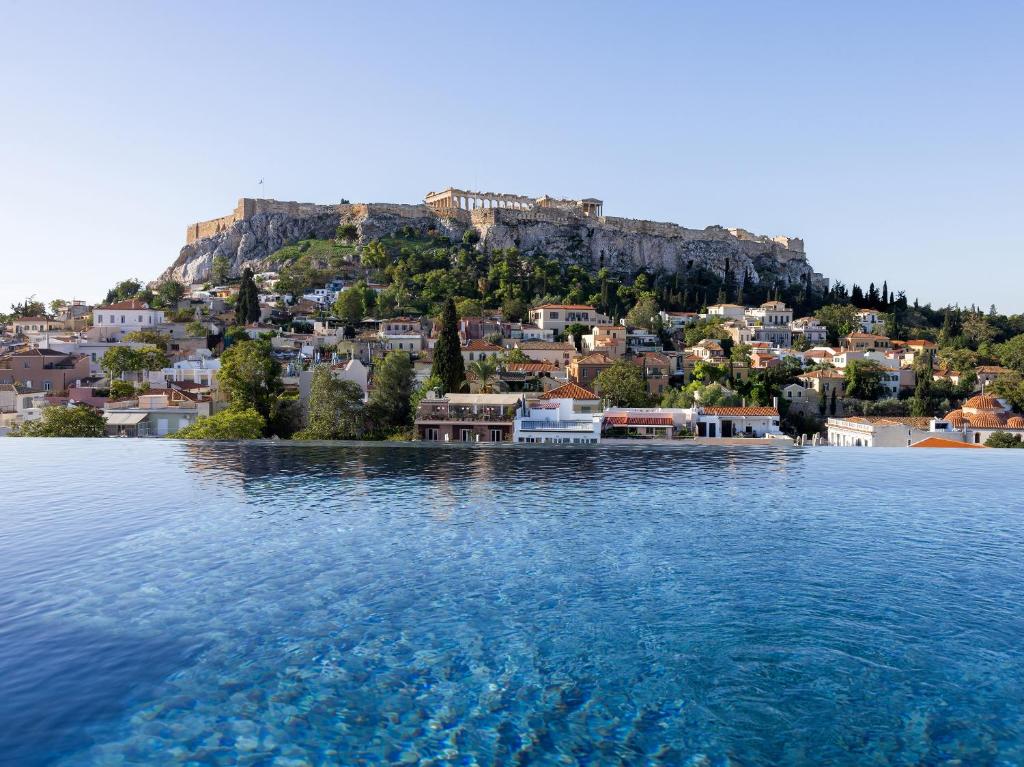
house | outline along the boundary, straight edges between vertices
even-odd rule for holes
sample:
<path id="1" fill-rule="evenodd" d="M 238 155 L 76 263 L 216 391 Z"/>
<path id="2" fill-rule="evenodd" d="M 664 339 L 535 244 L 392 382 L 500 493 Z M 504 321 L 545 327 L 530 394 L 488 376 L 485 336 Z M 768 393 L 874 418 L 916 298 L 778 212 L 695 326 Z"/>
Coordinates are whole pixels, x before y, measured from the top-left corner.
<path id="1" fill-rule="evenodd" d="M 790 325 L 790 329 L 794 340 L 801 338 L 809 344 L 814 345 L 819 344 L 825 341 L 827 337 L 827 329 L 814 317 L 805 317 L 794 320 Z"/>
<path id="2" fill-rule="evenodd" d="M 210 400 L 189 397 L 183 393 L 168 389 L 148 392 L 131 399 L 107 402 L 103 411 L 107 434 L 111 436 L 140 437 L 155 436 L 160 437 L 175 433 L 196 421 L 198 417 L 211 415 Z"/>
<path id="3" fill-rule="evenodd" d="M 869 333 L 854 332 L 842 338 L 842 349 L 852 351 L 886 350 L 891 348 L 891 342 L 888 337 Z"/>
<path id="4" fill-rule="evenodd" d="M 504 323 L 502 328 L 503 336 L 510 339 L 517 340 L 531 340 L 554 341 L 555 332 L 550 328 L 546 330 L 540 328 L 533 324 L 513 322 L 514 323 Z"/>
<path id="5" fill-rule="evenodd" d="M 669 312 L 664 310 L 659 312 L 659 315 L 665 328 L 670 332 L 675 332 L 681 330 L 698 319 L 698 314 L 694 312 Z"/>
<path id="6" fill-rule="evenodd" d="M 746 312 L 746 307 L 736 304 L 725 303 L 712 305 L 708 307 L 708 316 L 712 316 L 738 320 L 743 320 Z"/>
<path id="7" fill-rule="evenodd" d="M 836 398 L 841 399 L 845 393 L 845 378 L 842 372 L 832 369 L 820 369 L 798 375 L 797 378 L 805 388 L 812 389 L 821 397 L 831 398 L 834 392 Z"/>
<path id="8" fill-rule="evenodd" d="M 602 425 L 603 434 L 612 438 L 655 438 L 670 439 L 683 427 L 687 420 L 687 412 L 682 409 L 654 408 L 615 408 L 604 411 Z"/>
<path id="9" fill-rule="evenodd" d="M 543 330 L 551 330 L 558 334 L 564 334 L 567 327 L 574 324 L 581 324 L 589 327 L 609 324 L 608 318 L 589 305 L 563 304 L 545 304 L 530 310 L 530 322 Z"/>
<path id="10" fill-rule="evenodd" d="M 719 341 L 715 339 L 703 339 L 695 346 L 690 351 L 702 361 L 718 364 L 725 360 L 725 355 L 724 350 Z"/>
<path id="11" fill-rule="evenodd" d="M 46 392 L 65 392 L 71 385 L 90 376 L 90 366 L 89 359 L 85 354 L 67 353 L 54 350 L 34 348 L 10 353 L 0 358 L 0 384 L 18 384 Z"/>
<path id="12" fill-rule="evenodd" d="M 490 394 L 473 394 L 451 393 L 438 397 L 431 394 L 422 399 L 416 412 L 415 427 L 418 439 L 426 441 L 459 442 L 498 442 L 511 441 L 513 437 L 515 416 L 522 406 L 522 394 L 514 393 Z"/>
<path id="13" fill-rule="evenodd" d="M 64 329 L 64 323 L 58 320 L 54 320 L 40 316 L 32 316 L 30 317 L 21 317 L 12 319 L 10 325 L 12 334 L 20 336 L 30 333 L 49 332 Z"/>
<path id="14" fill-rule="evenodd" d="M 554 398 L 543 395 L 537 399 L 527 400 L 525 408 L 517 412 L 514 419 L 513 441 L 517 443 L 592 444 L 600 443 L 602 420 L 600 413 L 580 413 L 575 408 L 575 400 L 571 397 L 560 397 Z"/>
<path id="15" fill-rule="evenodd" d="M 884 326 L 884 320 L 882 319 L 879 311 L 874 309 L 862 309 L 856 313 L 861 329 L 864 334 L 873 334 L 875 330 Z"/>
<path id="16" fill-rule="evenodd" d="M 368 391 L 369 370 L 359 359 L 354 358 L 346 360 L 330 363 L 331 376 L 338 381 L 346 380 L 357 384 L 363 392 L 365 398 Z M 312 380 L 315 370 L 311 368 L 299 371 L 298 380 L 299 399 L 304 405 L 308 402 Z"/>
<path id="17" fill-rule="evenodd" d="M 606 325 L 604 326 L 594 326 L 589 334 L 584 334 L 581 338 L 581 345 L 584 352 L 602 352 L 615 359 L 622 357 L 626 352 L 627 346 L 627 331 L 625 327 L 620 325 Z"/>
<path id="18" fill-rule="evenodd" d="M 781 434 L 779 412 L 777 407 L 760 407 L 696 406 L 694 416 L 697 437 L 724 438 L 741 437 L 762 438 Z"/>
<path id="19" fill-rule="evenodd" d="M 460 348 L 464 362 L 469 362 L 495 358 L 500 355 L 505 351 L 502 347 L 481 339 L 475 339 L 468 342 Z"/>
<path id="20" fill-rule="evenodd" d="M 543 391 L 546 384 L 552 382 L 552 377 L 562 371 L 559 367 L 548 362 L 528 362 L 524 363 L 507 363 L 498 372 L 498 378 L 507 391 L 525 391 L 536 392 Z"/>
<path id="21" fill-rule="evenodd" d="M 220 358 L 213 358 L 210 354 L 206 353 L 175 362 L 170 367 L 155 371 L 149 371 L 149 382 L 151 386 L 163 388 L 173 382 L 177 383 L 186 382 L 195 384 L 211 390 L 216 388 L 216 376 L 220 369 L 221 363 Z"/>
<path id="22" fill-rule="evenodd" d="M 926 438 L 930 435 L 930 419 L 924 418 L 882 416 L 878 417 L 852 416 L 843 418 L 829 418 L 827 424 L 828 444 L 834 446 L 867 447 L 907 447 L 916 442 Z"/>
<path id="23" fill-rule="evenodd" d="M 586 388 L 592 388 L 596 379 L 600 373 L 612 366 L 615 361 L 610 356 L 603 352 L 595 352 L 591 354 L 573 359 L 566 368 L 569 380 Z"/>
<path id="24" fill-rule="evenodd" d="M 633 356 L 629 360 L 640 367 L 647 387 L 648 394 L 659 399 L 669 385 L 669 380 L 671 371 L 669 358 L 657 352 L 645 352 Z"/>
<path id="25" fill-rule="evenodd" d="M 977 381 L 978 385 L 982 390 L 1001 376 L 1013 373 L 1012 369 L 1000 366 L 990 365 L 981 365 L 976 368 Z"/>
<path id="26" fill-rule="evenodd" d="M 570 342 L 552 342 L 536 340 L 514 341 L 514 347 L 519 349 L 532 360 L 541 362 L 546 361 L 556 365 L 560 368 L 565 368 L 577 354 L 574 344 Z"/>
<path id="27" fill-rule="evenodd" d="M 658 334 L 643 329 L 635 328 L 628 331 L 626 337 L 627 353 L 634 353 L 657 352 L 663 350 L 663 345 Z"/>
<path id="28" fill-rule="evenodd" d="M 1024 417 L 1014 414 L 996 397 L 983 393 L 972 397 L 965 401 L 962 407 L 947 413 L 943 419 L 934 419 L 932 431 L 941 431 L 958 435 L 962 441 L 981 445 L 994 433 L 998 431 L 1024 435 Z"/>
<path id="29" fill-rule="evenodd" d="M 539 400 L 564 400 L 572 402 L 572 410 L 577 413 L 594 413 L 602 411 L 602 403 L 600 397 L 596 393 L 577 384 L 570 382 L 550 390 L 540 395 Z"/>
<path id="30" fill-rule="evenodd" d="M 23 422 L 40 419 L 46 393 L 18 384 L 0 384 L 0 434 L 5 433 L 11 428 Z"/>
<path id="31" fill-rule="evenodd" d="M 99 337 L 110 340 L 117 340 L 127 333 L 147 329 L 153 330 L 166 321 L 163 310 L 151 309 L 146 302 L 135 299 L 131 299 L 111 304 L 97 307 L 93 310 L 93 329 Z"/>

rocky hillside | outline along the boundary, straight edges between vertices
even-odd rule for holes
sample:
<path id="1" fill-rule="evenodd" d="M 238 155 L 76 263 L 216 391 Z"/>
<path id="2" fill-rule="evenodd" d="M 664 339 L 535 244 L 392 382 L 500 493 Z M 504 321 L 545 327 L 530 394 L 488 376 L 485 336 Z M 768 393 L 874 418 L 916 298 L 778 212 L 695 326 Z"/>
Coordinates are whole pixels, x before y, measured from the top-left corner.
<path id="1" fill-rule="evenodd" d="M 486 250 L 515 247 L 524 253 L 543 252 L 547 256 L 597 269 L 605 266 L 614 272 L 629 273 L 638 270 L 680 272 L 701 269 L 722 276 L 727 269 L 755 284 L 766 280 L 783 285 L 799 284 L 808 279 L 818 290 L 827 290 L 827 279 L 814 271 L 797 241 L 771 239 L 716 227 L 694 230 L 667 224 L 608 218 L 553 219 L 542 212 L 484 209 L 441 217 L 425 205 L 345 204 L 312 206 L 299 215 L 279 212 L 261 212 L 231 224 L 223 231 L 184 246 L 175 262 L 160 276 L 191 284 L 208 280 L 215 258 L 222 255 L 229 262 L 232 275 L 238 275 L 247 265 L 258 271 L 277 270 L 287 261 L 288 250 L 280 250 L 301 240 L 334 238 L 339 226 L 349 225 L 359 245 L 409 228 L 421 234 L 441 234 L 459 241 L 469 227 L 480 233 L 479 247 Z"/>

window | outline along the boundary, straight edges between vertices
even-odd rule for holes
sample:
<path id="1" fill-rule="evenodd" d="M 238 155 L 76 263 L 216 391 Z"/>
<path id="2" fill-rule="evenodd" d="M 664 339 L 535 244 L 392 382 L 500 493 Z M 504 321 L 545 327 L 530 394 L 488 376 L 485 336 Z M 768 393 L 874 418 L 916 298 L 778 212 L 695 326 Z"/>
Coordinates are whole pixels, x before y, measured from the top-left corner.
<path id="1" fill-rule="evenodd" d="M 120 320 L 121 324 L 124 324 L 125 322 L 125 315 L 121 315 Z"/>
<path id="2" fill-rule="evenodd" d="M 503 441 L 503 435 L 501 429 L 495 429 L 491 428 L 491 442 L 499 442 Z"/>
<path id="3" fill-rule="evenodd" d="M 44 381 L 43 384 L 43 390 L 46 391 L 51 391 L 52 389 L 52 382 L 48 381 Z"/>
<path id="4" fill-rule="evenodd" d="M 464 442 L 472 441 L 472 429 L 464 428 L 460 430 L 460 440 Z"/>
<path id="5" fill-rule="evenodd" d="M 560 317 L 559 316 L 558 312 L 550 312 L 550 319 L 557 319 Z"/>

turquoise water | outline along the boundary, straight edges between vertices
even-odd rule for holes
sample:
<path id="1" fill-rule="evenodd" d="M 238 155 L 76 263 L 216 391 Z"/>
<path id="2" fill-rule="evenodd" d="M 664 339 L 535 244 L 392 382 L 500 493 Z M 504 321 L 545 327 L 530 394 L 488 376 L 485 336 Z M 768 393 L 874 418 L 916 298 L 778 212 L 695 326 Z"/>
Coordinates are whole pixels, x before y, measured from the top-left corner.
<path id="1" fill-rule="evenodd" d="M 308 764 L 604 765 L 910 764 L 1024 764 L 1024 451 L 545 448 L 285 445 L 201 446 L 159 441 L 0 440 L 0 762 L 17 765 Z"/>

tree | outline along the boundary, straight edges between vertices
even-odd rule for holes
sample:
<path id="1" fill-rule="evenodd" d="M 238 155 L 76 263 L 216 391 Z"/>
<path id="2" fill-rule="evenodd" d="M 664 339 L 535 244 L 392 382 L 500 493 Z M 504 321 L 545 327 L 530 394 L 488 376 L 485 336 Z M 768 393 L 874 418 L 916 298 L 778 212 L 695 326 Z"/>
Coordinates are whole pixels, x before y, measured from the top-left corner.
<path id="1" fill-rule="evenodd" d="M 239 408 L 231 407 L 216 414 L 198 419 L 195 423 L 167 436 L 174 439 L 217 440 L 248 440 L 261 439 L 266 429 L 266 422 L 263 416 L 253 408 Z"/>
<path id="2" fill-rule="evenodd" d="M 871 400 L 878 399 L 882 392 L 882 378 L 884 370 L 878 363 L 871 360 L 851 360 L 846 366 L 844 373 L 847 396 L 858 399 Z"/>
<path id="3" fill-rule="evenodd" d="M 54 437 L 77 438 L 97 438 L 106 436 L 104 417 L 97 411 L 85 405 L 76 405 L 71 407 L 51 406 L 43 408 L 41 419 L 26 422 L 15 427 L 8 435 L 17 437 Z"/>
<path id="4" fill-rule="evenodd" d="M 1024 411 L 1024 375 L 1016 372 L 1012 372 L 1001 375 L 992 383 L 991 390 L 997 396 L 1007 401 L 1013 409 L 1019 412 Z"/>
<path id="5" fill-rule="evenodd" d="M 637 302 L 627 314 L 623 323 L 628 327 L 645 329 L 649 331 L 656 332 L 661 329 L 662 323 L 659 314 L 660 309 L 652 293 L 644 293 L 639 298 Z"/>
<path id="6" fill-rule="evenodd" d="M 1006 432 L 1000 431 L 996 431 L 987 438 L 985 445 L 992 448 L 1024 448 L 1024 443 L 1019 435 L 1012 435 Z"/>
<path id="7" fill-rule="evenodd" d="M 449 298 L 445 303 L 441 318 L 441 325 L 438 338 L 433 351 L 433 361 L 431 375 L 436 377 L 441 383 L 440 394 L 460 391 L 465 381 L 465 368 L 457 326 L 457 316 L 454 302 Z"/>
<path id="8" fill-rule="evenodd" d="M 484 311 L 482 302 L 480 300 L 471 298 L 465 298 L 459 300 L 456 305 L 457 314 L 460 318 L 479 317 L 483 315 Z"/>
<path id="9" fill-rule="evenodd" d="M 503 319 L 508 322 L 525 321 L 528 316 L 528 312 L 526 304 L 519 298 L 510 297 L 505 299 L 502 303 L 501 308 Z"/>
<path id="10" fill-rule="evenodd" d="M 522 350 L 517 347 L 513 347 L 506 350 L 498 356 L 502 367 L 512 364 L 519 363 L 525 364 L 533 362 Z"/>
<path id="11" fill-rule="evenodd" d="M 387 251 L 381 242 L 377 240 L 373 240 L 364 247 L 360 254 L 360 263 L 369 269 L 378 270 L 383 269 L 389 264 L 390 259 Z"/>
<path id="12" fill-rule="evenodd" d="M 236 323 L 240 325 L 245 325 L 258 322 L 261 314 L 259 302 L 259 289 L 255 282 L 253 270 L 247 266 L 243 272 L 239 292 L 236 299 L 235 309 Z"/>
<path id="13" fill-rule="evenodd" d="M 849 304 L 832 304 L 821 307 L 814 316 L 826 327 L 828 343 L 833 345 L 838 344 L 840 338 L 849 334 L 860 327 L 860 323 L 857 314 L 857 307 Z"/>
<path id="14" fill-rule="evenodd" d="M 620 407 L 642 407 L 649 404 L 649 398 L 642 371 L 639 366 L 620 359 L 600 373 L 595 380 L 595 390 L 613 406 Z"/>
<path id="15" fill-rule="evenodd" d="M 695 364 L 692 376 L 694 380 L 705 384 L 719 381 L 727 375 L 727 370 L 723 367 L 707 361 L 702 360 Z"/>
<path id="16" fill-rule="evenodd" d="M 142 281 L 135 279 L 128 279 L 116 283 L 114 287 L 107 292 L 105 299 L 104 304 L 110 304 L 131 299 L 137 297 L 142 289 Z"/>
<path id="17" fill-rule="evenodd" d="M 50 302 L 49 306 L 50 310 L 53 315 L 58 315 L 68 307 L 69 302 L 63 299 L 55 299 Z"/>
<path id="18" fill-rule="evenodd" d="M 139 329 L 141 330 L 132 331 L 124 335 L 122 340 L 128 342 L 133 342 L 142 343 L 159 348 L 165 349 L 170 339 L 170 335 L 151 329 Z"/>
<path id="19" fill-rule="evenodd" d="M 214 257 L 211 268 L 210 279 L 216 285 L 223 285 L 229 281 L 231 264 L 225 256 L 219 255 Z"/>
<path id="20" fill-rule="evenodd" d="M 355 286 L 351 286 L 340 292 L 333 306 L 334 314 L 347 325 L 354 326 L 362 320 L 366 309 L 362 290 Z"/>
<path id="21" fill-rule="evenodd" d="M 294 435 L 294 439 L 313 440 L 358 439 L 363 435 L 365 419 L 362 390 L 355 382 L 335 379 L 328 365 L 318 365 L 314 370 L 307 407 L 305 428 Z"/>
<path id="22" fill-rule="evenodd" d="M 155 346 L 144 346 L 136 349 L 129 346 L 115 346 L 109 348 L 104 354 L 100 361 L 101 368 L 107 372 L 109 379 L 120 378 L 125 372 L 140 372 L 152 370 L 158 370 L 169 366 L 170 362 L 165 352 Z"/>
<path id="23" fill-rule="evenodd" d="M 175 307 L 180 299 L 184 296 L 185 290 L 185 286 L 174 280 L 170 279 L 162 282 L 157 286 L 156 296 L 159 301 L 160 305 L 167 307 Z"/>
<path id="24" fill-rule="evenodd" d="M 590 328 L 580 323 L 572 323 L 566 327 L 565 332 L 567 336 L 572 339 L 577 351 L 582 351 L 582 336 L 590 331 Z"/>
<path id="25" fill-rule="evenodd" d="M 476 378 L 480 393 L 490 393 L 494 391 L 494 385 L 497 380 L 497 364 L 495 358 L 491 357 L 469 362 L 467 368 L 467 372 L 472 374 Z"/>
<path id="26" fill-rule="evenodd" d="M 185 328 L 187 334 L 191 337 L 206 337 L 209 332 L 209 326 L 205 323 L 199 320 L 195 320 L 188 323 Z"/>
<path id="27" fill-rule="evenodd" d="M 407 352 L 395 350 L 389 352 L 376 367 L 370 399 L 371 414 L 377 424 L 391 428 L 405 428 L 411 424 L 411 407 L 410 403 L 414 380 L 414 373 L 410 356 Z"/>
<path id="28" fill-rule="evenodd" d="M 109 397 L 116 400 L 129 398 L 133 396 L 135 392 L 135 387 L 131 382 L 118 380 L 115 380 L 110 383 L 109 390 Z"/>
<path id="29" fill-rule="evenodd" d="M 1024 333 L 1013 337 L 1006 342 L 995 345 L 995 352 L 1001 364 L 1007 367 L 1011 368 L 1020 373 L 1024 373 Z"/>
<path id="30" fill-rule="evenodd" d="M 223 353 L 218 379 L 222 388 L 228 395 L 233 407 L 237 409 L 255 409 L 265 421 L 270 418 L 275 400 L 282 390 L 281 375 L 281 365 L 272 355 L 269 341 L 261 339 L 240 341 L 235 343 Z"/>

